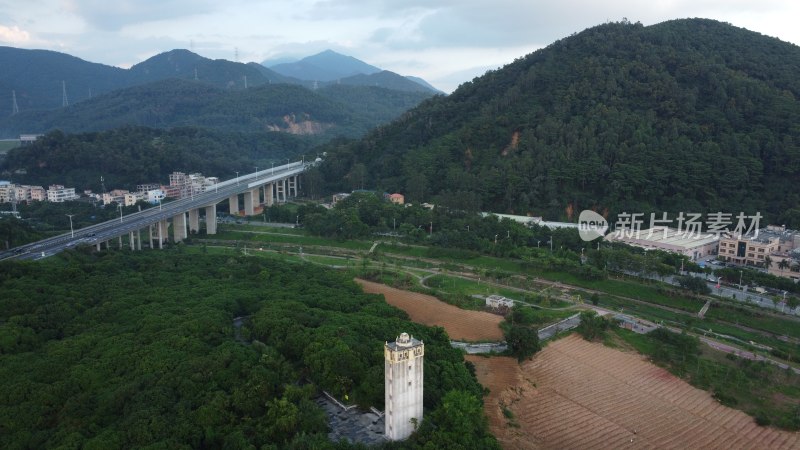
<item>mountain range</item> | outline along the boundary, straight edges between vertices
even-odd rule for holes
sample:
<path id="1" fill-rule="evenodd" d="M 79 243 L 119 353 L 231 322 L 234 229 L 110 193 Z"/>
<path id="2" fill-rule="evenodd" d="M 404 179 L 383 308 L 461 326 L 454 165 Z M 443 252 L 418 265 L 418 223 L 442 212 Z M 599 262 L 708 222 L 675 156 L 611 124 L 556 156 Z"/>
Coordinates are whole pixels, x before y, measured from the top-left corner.
<path id="1" fill-rule="evenodd" d="M 174 50 L 157 55 L 126 70 L 88 62 L 57 52 L 0 47 L 0 66 L 8 69 L 0 73 L 0 102 L 15 103 L 19 112 L 0 117 L 0 137 L 12 137 L 27 133 L 42 133 L 55 128 L 70 132 L 99 131 L 127 125 L 165 128 L 175 126 L 196 126 L 247 132 L 286 131 L 297 134 L 319 134 L 356 136 L 381 123 L 391 120 L 436 92 L 433 88 L 389 72 L 374 68 L 353 58 L 331 52 L 324 52 L 311 60 L 329 70 L 340 66 L 342 71 L 369 70 L 370 75 L 360 74 L 324 84 L 285 76 L 256 63 L 243 64 L 224 60 L 211 60 L 185 50 Z"/>
<path id="2" fill-rule="evenodd" d="M 593 209 L 612 219 L 617 213 L 668 213 L 673 220 L 680 213 L 760 214 L 768 220 L 800 227 L 800 101 L 800 47 L 725 23 L 703 19 L 673 20 L 646 27 L 634 22 L 607 23 L 565 38 L 461 86 L 450 95 L 435 97 L 350 145 L 330 146 L 328 161 L 319 168 L 331 191 L 350 189 L 363 181 L 379 190 L 404 193 L 408 202 L 426 201 L 462 209 L 538 215 L 574 221 L 582 209 Z"/>
<path id="3" fill-rule="evenodd" d="M 411 76 L 401 76 L 393 72 L 381 69 L 350 56 L 340 54 L 331 50 L 326 50 L 317 54 L 306 57 L 296 61 L 273 64 L 268 60 L 261 63 L 269 69 L 284 76 L 319 84 L 339 84 L 379 86 L 398 90 L 443 93 L 420 78 Z"/>
<path id="4" fill-rule="evenodd" d="M 284 75 L 257 63 L 241 63 L 224 60 L 211 60 L 186 50 L 175 49 L 152 57 L 128 69 L 124 69 L 90 62 L 62 53 L 44 50 L 29 50 L 0 46 L 0 105 L 7 105 L 9 114 L 13 112 L 12 105 L 15 97 L 18 111 L 53 109 L 74 104 L 111 91 L 170 78 L 200 81 L 220 88 L 231 89 L 240 89 L 266 84 L 296 84 L 314 88 L 317 72 L 307 74 L 301 70 L 287 71 L 300 76 Z M 334 81 L 341 84 L 379 86 L 399 90 L 435 94 L 440 92 L 422 80 L 407 78 L 376 68 L 351 57 L 328 51 L 305 59 L 307 67 L 333 74 L 321 81 Z M 353 76 L 360 76 L 361 81 L 347 79 Z M 379 74 L 379 78 L 373 79 L 368 76 Z"/>

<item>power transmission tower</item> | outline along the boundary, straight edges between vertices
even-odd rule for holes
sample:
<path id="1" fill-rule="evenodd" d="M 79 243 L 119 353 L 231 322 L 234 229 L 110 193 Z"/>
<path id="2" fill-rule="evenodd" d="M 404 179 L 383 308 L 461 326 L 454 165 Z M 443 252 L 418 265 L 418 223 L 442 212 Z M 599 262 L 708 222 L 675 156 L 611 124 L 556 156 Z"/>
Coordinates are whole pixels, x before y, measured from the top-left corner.
<path id="1" fill-rule="evenodd" d="M 12 115 L 15 115 L 19 113 L 19 110 L 16 98 L 16 95 L 15 90 L 12 90 Z"/>
<path id="2" fill-rule="evenodd" d="M 106 191 L 105 185 L 104 183 L 104 179 L 102 175 L 100 178 L 103 193 L 107 192 Z"/>
<path id="3" fill-rule="evenodd" d="M 248 88 L 247 77 L 245 74 L 244 79 L 244 88 L 246 89 Z"/>
<path id="4" fill-rule="evenodd" d="M 65 81 L 62 80 L 62 107 L 66 107 L 69 106 L 67 94 L 65 85 Z"/>
<path id="5" fill-rule="evenodd" d="M 194 80 L 197 81 L 198 79 L 197 69 L 195 67 L 194 72 Z"/>
<path id="6" fill-rule="evenodd" d="M 235 62 L 239 62 L 239 54 L 238 47 L 236 47 L 235 50 Z"/>

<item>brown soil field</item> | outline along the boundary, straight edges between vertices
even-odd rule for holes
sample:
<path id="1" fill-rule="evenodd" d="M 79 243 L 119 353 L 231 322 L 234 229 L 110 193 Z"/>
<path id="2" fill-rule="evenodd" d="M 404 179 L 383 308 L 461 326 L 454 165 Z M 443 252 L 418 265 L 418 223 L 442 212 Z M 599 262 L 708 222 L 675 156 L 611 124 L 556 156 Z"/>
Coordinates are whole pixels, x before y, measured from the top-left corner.
<path id="1" fill-rule="evenodd" d="M 412 321 L 430 326 L 440 326 L 444 328 L 451 339 L 474 342 L 479 341 L 498 341 L 505 340 L 502 331 L 499 327 L 499 323 L 503 320 L 501 316 L 485 312 L 464 310 L 443 302 L 436 298 L 428 295 L 393 288 L 386 285 L 359 279 L 356 279 L 366 293 L 383 294 L 388 303 L 407 312 Z"/>
<path id="2" fill-rule="evenodd" d="M 576 334 L 550 343 L 531 360 L 519 365 L 511 358 L 467 356 L 468 361 L 474 362 L 479 381 L 491 390 L 484 402 L 491 430 L 505 449 L 618 449 L 623 448 L 694 449 L 800 449 L 800 433 L 792 433 L 756 425 L 753 418 L 740 411 L 720 405 L 708 392 L 695 388 L 634 352 L 624 352 L 585 341 Z M 503 406 L 513 414 L 513 419 L 503 415 Z"/>

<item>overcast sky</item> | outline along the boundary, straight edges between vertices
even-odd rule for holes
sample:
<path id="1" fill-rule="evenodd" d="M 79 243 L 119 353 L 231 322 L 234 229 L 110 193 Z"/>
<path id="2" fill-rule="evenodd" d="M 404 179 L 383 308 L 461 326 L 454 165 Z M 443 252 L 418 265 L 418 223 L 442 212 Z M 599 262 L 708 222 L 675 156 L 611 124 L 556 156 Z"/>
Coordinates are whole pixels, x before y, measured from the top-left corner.
<path id="1" fill-rule="evenodd" d="M 800 2 L 792 0 L 612 0 L 604 2 L 585 0 L 291 0 L 0 0 L 0 45 L 61 51 L 87 60 L 126 68 L 159 53 L 177 48 L 186 48 L 208 58 L 236 60 L 247 62 L 283 57 L 304 57 L 329 48 L 353 56 L 373 65 L 405 75 L 421 76 L 439 89 L 450 92 L 461 83 L 514 60 L 567 35 L 607 21 L 617 21 L 623 18 L 648 25 L 676 18 L 699 17 L 716 19 L 797 44 L 800 40 Z"/>

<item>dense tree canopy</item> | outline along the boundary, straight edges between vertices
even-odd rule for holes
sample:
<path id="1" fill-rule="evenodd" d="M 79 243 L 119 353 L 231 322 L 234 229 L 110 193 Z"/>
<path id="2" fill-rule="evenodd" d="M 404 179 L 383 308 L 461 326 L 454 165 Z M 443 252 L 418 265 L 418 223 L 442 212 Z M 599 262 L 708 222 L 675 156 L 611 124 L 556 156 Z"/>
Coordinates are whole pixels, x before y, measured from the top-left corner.
<path id="1" fill-rule="evenodd" d="M 254 133 L 226 133 L 186 127 L 164 130 L 139 127 L 125 127 L 109 131 L 80 134 L 67 134 L 57 131 L 45 135 L 32 144 L 10 151 L 0 166 L 0 171 L 6 172 L 6 177 L 13 176 L 13 181 L 22 184 L 61 184 L 81 190 L 90 189 L 101 192 L 101 175 L 108 189 L 115 188 L 135 189 L 137 184 L 154 182 L 168 185 L 168 175 L 174 171 L 201 172 L 207 176 L 234 177 L 236 172 L 254 171 L 259 162 L 265 168 L 272 162 L 283 165 L 288 157 L 297 158 L 310 147 L 309 142 L 285 133 L 276 132 Z"/>
<path id="2" fill-rule="evenodd" d="M 327 418 L 312 400 L 320 388 L 347 395 L 359 404 L 383 408 L 383 343 L 406 330 L 426 343 L 425 398 L 426 417 L 419 432 L 401 448 L 423 447 L 426 442 L 443 442 L 446 436 L 461 434 L 464 448 L 476 448 L 469 439 L 494 449 L 497 444 L 487 431 L 480 406 L 482 391 L 457 350 L 452 349 L 444 331 L 409 323 L 404 313 L 386 304 L 379 296 L 365 294 L 342 275 L 311 266 L 281 263 L 255 258 L 186 254 L 180 248 L 166 252 L 82 254 L 73 250 L 41 263 L 2 263 L 0 273 L 0 407 L 0 448 L 53 448 L 62 446 L 104 449 L 141 447 L 176 448 L 305 448 L 335 448 L 327 439 Z M 437 411 L 461 409 L 458 419 Z M 241 330 L 233 322 L 237 316 L 244 316 Z M 470 430 L 453 429 L 466 423 L 475 424 Z"/>

